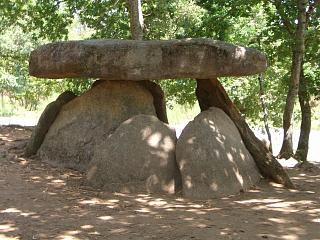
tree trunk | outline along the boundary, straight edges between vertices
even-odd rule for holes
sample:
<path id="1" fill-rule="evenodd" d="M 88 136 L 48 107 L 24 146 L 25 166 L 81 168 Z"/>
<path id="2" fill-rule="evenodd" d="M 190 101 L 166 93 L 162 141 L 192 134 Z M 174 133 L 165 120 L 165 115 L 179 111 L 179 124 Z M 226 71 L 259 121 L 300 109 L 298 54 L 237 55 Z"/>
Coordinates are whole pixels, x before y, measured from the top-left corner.
<path id="1" fill-rule="evenodd" d="M 301 67 L 305 50 L 305 42 L 306 20 L 306 12 L 307 0 L 297 0 L 298 6 L 298 23 L 297 28 L 295 34 L 295 43 L 293 49 L 292 61 L 291 72 L 291 76 L 289 84 L 289 88 L 286 100 L 286 103 L 283 116 L 283 141 L 281 149 L 278 155 L 278 158 L 284 158 L 288 159 L 293 155 L 292 134 L 292 120 L 293 110 L 296 98 L 298 91 L 300 77 Z"/>
<path id="2" fill-rule="evenodd" d="M 137 40 L 142 40 L 143 38 L 143 27 L 144 29 L 143 17 L 141 7 L 141 0 L 127 0 L 128 9 L 130 14 L 130 27 L 132 39 Z"/>
<path id="3" fill-rule="evenodd" d="M 246 146 L 248 150 L 251 154 L 255 161 L 262 175 L 266 178 L 282 184 L 289 188 L 294 188 L 293 184 L 285 171 L 272 154 L 264 145 L 254 134 L 245 121 L 238 110 L 228 96 L 220 82 L 216 79 L 209 79 L 199 80 L 198 78 L 197 83 L 196 95 L 199 102 L 200 108 L 202 112 L 213 106 L 220 108 L 228 115 L 235 124 L 239 131 Z"/>
<path id="4" fill-rule="evenodd" d="M 2 91 L 1 94 L 1 102 L 2 110 L 1 112 L 4 116 L 5 108 L 4 98 L 4 94 Z"/>
<path id="5" fill-rule="evenodd" d="M 265 127 L 269 142 L 269 150 L 272 154 L 272 139 L 268 123 L 268 117 L 267 106 L 265 102 L 265 96 L 263 80 L 263 76 L 261 73 L 258 78 L 259 82 L 260 92 L 259 90 L 260 96 L 260 100 L 263 112 L 263 119 Z"/>
<path id="6" fill-rule="evenodd" d="M 309 146 L 309 137 L 311 129 L 311 117 L 310 96 L 308 90 L 308 82 L 304 75 L 303 70 L 302 68 L 301 73 L 300 82 L 298 96 L 299 94 L 299 100 L 301 111 L 301 118 L 300 134 L 299 139 L 298 146 L 297 150 L 295 154 L 295 158 L 303 162 L 307 161 L 307 158 Z"/>

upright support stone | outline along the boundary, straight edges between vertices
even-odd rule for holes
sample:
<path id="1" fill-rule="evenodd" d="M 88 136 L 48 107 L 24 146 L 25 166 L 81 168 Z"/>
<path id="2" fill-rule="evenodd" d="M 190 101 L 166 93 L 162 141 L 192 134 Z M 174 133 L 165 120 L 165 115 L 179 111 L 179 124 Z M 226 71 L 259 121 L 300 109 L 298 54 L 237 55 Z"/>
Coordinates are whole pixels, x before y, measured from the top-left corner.
<path id="1" fill-rule="evenodd" d="M 139 81 L 140 84 L 144 87 L 151 93 L 153 97 L 153 101 L 157 116 L 161 121 L 168 124 L 168 121 L 166 109 L 166 103 L 164 93 L 160 86 L 156 83 L 151 81 Z"/>
<path id="2" fill-rule="evenodd" d="M 255 135 L 243 118 L 240 113 L 227 94 L 220 82 L 216 79 L 197 79 L 197 84 L 196 95 L 199 102 L 200 108 L 202 112 L 208 109 L 213 106 L 220 108 L 230 117 L 237 127 L 246 146 L 248 150 L 251 154 L 255 161 L 262 175 L 266 178 L 272 180 L 276 182 L 284 185 L 289 188 L 294 188 L 293 184 L 285 171 L 272 154 L 265 146 Z"/>
<path id="3" fill-rule="evenodd" d="M 150 92 L 153 98 L 153 102 L 157 117 L 161 121 L 168 124 L 168 121 L 166 107 L 166 102 L 163 90 L 162 89 L 157 83 L 150 81 L 147 80 L 143 81 L 139 81 L 138 83 Z M 93 88 L 107 80 L 105 80 L 101 79 L 96 81 L 92 84 L 91 88 Z"/>
<path id="4" fill-rule="evenodd" d="M 36 154 L 42 143 L 49 129 L 55 120 L 58 114 L 63 106 L 64 105 L 76 97 L 76 95 L 70 91 L 67 91 L 59 95 L 57 99 L 49 104 L 47 106 L 41 115 L 37 125 L 32 133 L 30 141 L 29 141 L 25 151 L 25 157 L 29 157 Z"/>

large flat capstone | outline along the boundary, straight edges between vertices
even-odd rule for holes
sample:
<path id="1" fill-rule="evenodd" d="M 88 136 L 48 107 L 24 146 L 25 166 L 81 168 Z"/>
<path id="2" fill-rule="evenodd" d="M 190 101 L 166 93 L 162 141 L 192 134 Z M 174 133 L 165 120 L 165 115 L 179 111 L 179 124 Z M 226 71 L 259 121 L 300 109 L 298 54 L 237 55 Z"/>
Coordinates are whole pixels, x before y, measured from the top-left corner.
<path id="1" fill-rule="evenodd" d="M 31 53 L 29 69 L 31 75 L 36 77 L 51 78 L 85 77 L 98 78 L 102 78 L 108 80 L 153 80 L 183 78 L 191 78 L 204 79 L 225 76 L 239 76 L 255 74 L 263 71 L 267 68 L 267 63 L 265 55 L 256 50 L 209 39 L 185 39 L 183 40 L 167 40 L 149 41 L 127 40 L 93 40 L 75 41 L 57 42 L 44 45 L 35 50 Z"/>

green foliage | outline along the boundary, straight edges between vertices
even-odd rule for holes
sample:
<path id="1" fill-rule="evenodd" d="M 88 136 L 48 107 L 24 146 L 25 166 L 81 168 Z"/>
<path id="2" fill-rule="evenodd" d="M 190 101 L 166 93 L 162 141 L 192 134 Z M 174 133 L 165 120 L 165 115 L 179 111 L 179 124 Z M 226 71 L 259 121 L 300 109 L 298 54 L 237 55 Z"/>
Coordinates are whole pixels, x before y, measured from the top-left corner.
<path id="1" fill-rule="evenodd" d="M 37 106 L 40 100 L 51 94 L 51 86 L 50 81 L 39 80 L 29 77 L 28 68 L 28 60 L 30 51 L 39 43 L 32 40 L 30 35 L 23 32 L 21 28 L 17 27 L 13 27 L 3 32 L 0 36 L 0 89 L 1 93 L 9 97 L 11 101 L 21 105 L 29 109 L 35 109 Z"/>
<path id="2" fill-rule="evenodd" d="M 192 37 L 193 33 L 198 31 L 201 26 L 203 17 L 206 12 L 204 9 L 195 4 L 195 1 L 191 0 L 167 0 L 159 1 L 153 0 L 143 1 L 143 8 L 145 27 L 145 39 L 164 39 L 181 38 Z"/>
<path id="3" fill-rule="evenodd" d="M 195 91 L 196 85 L 196 81 L 192 79 L 180 79 L 176 80 L 163 80 L 158 82 L 166 94 L 166 99 L 168 102 L 170 108 L 172 108 L 173 104 L 176 103 L 181 105 L 185 105 L 192 106 L 195 104 L 196 100 Z"/>
<path id="4" fill-rule="evenodd" d="M 92 38 L 107 38 L 124 39 L 128 39 L 130 35 L 130 30 L 128 16 L 128 12 L 126 8 L 125 0 L 106 0 L 91 2 L 93 1 L 79 0 L 68 0 L 67 3 L 69 9 L 74 13 L 78 14 L 81 23 L 96 31 L 92 36 Z"/>

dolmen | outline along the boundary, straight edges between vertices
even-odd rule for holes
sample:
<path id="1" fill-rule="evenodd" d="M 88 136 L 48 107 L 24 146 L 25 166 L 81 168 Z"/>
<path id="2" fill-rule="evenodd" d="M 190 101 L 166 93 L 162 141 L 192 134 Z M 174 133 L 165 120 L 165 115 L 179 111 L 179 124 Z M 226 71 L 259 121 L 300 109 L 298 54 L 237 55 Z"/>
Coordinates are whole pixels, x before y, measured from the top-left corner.
<path id="1" fill-rule="evenodd" d="M 244 76 L 262 72 L 268 67 L 265 55 L 256 50 L 209 39 L 185 39 L 179 40 L 145 41 L 131 40 L 93 40 L 58 42 L 41 46 L 31 53 L 29 71 L 32 76 L 44 78 L 97 78 L 91 88 L 80 96 L 67 92 L 60 95 L 57 100 L 47 106 L 39 120 L 26 149 L 26 156 L 38 155 L 41 160 L 58 167 L 71 168 L 86 173 L 88 182 L 91 186 L 109 191 L 163 193 L 180 193 L 187 198 L 206 199 L 237 194 L 253 187 L 262 176 L 290 187 L 292 184 L 286 173 L 265 147 L 254 135 L 237 109 L 227 95 L 217 78 L 223 76 Z M 164 94 L 160 86 L 152 80 L 170 79 L 173 81 L 179 78 L 193 78 L 197 83 L 196 95 L 202 112 L 187 125 L 178 140 L 174 129 L 168 125 Z"/>

